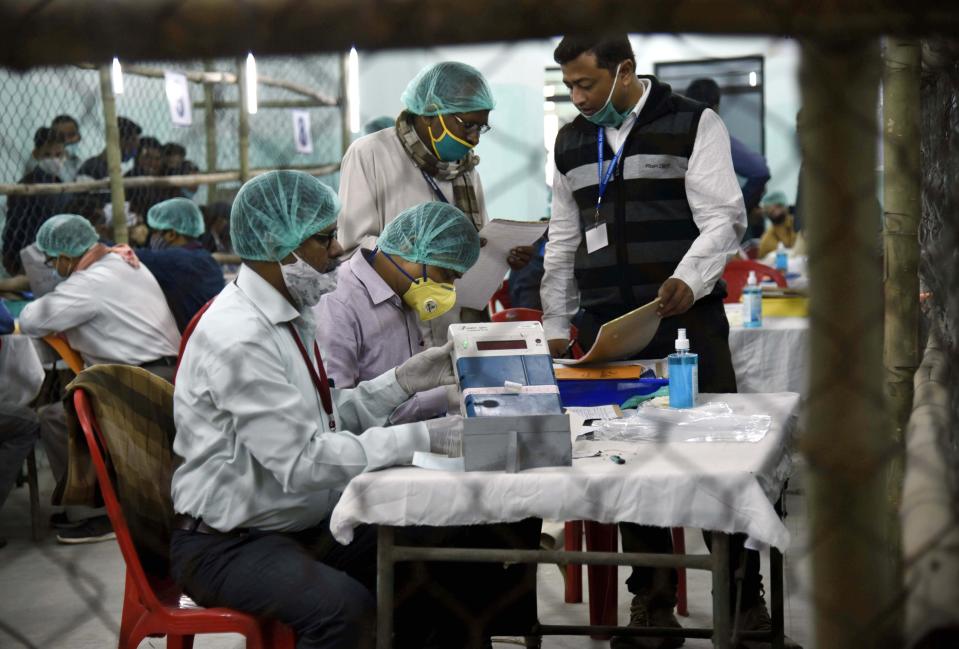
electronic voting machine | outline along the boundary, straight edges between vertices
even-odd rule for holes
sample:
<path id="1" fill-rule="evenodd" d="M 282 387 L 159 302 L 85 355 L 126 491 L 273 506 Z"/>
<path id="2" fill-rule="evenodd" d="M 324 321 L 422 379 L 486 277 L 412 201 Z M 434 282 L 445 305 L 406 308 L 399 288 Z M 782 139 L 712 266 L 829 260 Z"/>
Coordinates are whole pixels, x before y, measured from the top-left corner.
<path id="1" fill-rule="evenodd" d="M 542 325 L 534 321 L 456 324 L 449 326 L 449 338 L 452 342 L 453 365 L 461 394 L 460 403 L 464 418 L 464 457 L 467 470 L 517 470 L 545 466 L 565 466 L 571 464 L 571 446 L 568 418 L 563 413 L 551 357 Z"/>

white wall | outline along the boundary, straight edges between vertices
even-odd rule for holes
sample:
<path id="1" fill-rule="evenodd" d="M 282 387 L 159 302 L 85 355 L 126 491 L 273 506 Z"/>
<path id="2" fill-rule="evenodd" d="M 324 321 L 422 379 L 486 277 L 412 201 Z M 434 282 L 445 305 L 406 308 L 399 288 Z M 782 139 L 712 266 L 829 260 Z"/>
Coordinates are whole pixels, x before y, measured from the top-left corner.
<path id="1" fill-rule="evenodd" d="M 423 66 L 445 60 L 457 60 L 475 66 L 486 75 L 498 103 L 491 116 L 492 131 L 482 139 L 477 151 L 481 158 L 480 170 L 486 192 L 490 216 L 502 218 L 535 219 L 546 214 L 547 193 L 543 177 L 545 150 L 543 142 L 543 88 L 544 68 L 555 65 L 551 53 L 557 40 L 476 46 L 435 48 L 427 50 L 392 50 L 369 53 L 359 52 L 361 122 L 383 115 L 396 116 L 402 108 L 400 96 L 407 83 Z M 765 58 L 766 154 L 772 177 L 767 190 L 783 190 L 792 201 L 795 196 L 799 160 L 795 137 L 795 115 L 799 107 L 798 78 L 799 51 L 794 42 L 769 38 L 723 38 L 658 35 L 631 37 L 640 73 L 652 73 L 654 62 L 760 55 Z"/>

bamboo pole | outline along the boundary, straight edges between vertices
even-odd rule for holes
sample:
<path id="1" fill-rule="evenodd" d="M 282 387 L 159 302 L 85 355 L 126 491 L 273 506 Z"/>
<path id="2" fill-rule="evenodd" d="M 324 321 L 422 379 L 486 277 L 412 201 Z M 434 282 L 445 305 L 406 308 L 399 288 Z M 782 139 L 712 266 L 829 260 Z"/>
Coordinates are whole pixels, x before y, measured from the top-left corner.
<path id="1" fill-rule="evenodd" d="M 883 358 L 885 370 L 885 391 L 888 400 L 895 445 L 904 450 L 904 433 L 913 405 L 913 378 L 919 365 L 919 287 L 918 270 L 919 266 L 920 176 L 920 46 L 917 40 L 890 37 L 885 40 L 883 77 L 884 227 L 884 260 L 883 279 L 885 312 L 884 323 Z M 887 522 L 888 546 L 898 549 L 902 531 L 898 511 L 901 500 L 904 468 L 902 449 L 890 464 L 887 473 L 887 496 L 891 505 Z M 892 566 L 898 570 L 897 560 Z M 902 575 L 896 574 L 897 583 Z"/>
<path id="2" fill-rule="evenodd" d="M 246 182 L 249 178 L 249 116 L 246 105 L 246 100 L 248 89 L 244 72 L 245 58 L 237 58 L 237 64 L 238 102 L 238 153 L 240 180 L 241 184 Z"/>
<path id="3" fill-rule="evenodd" d="M 267 76 L 257 75 L 258 84 L 279 88 L 309 98 L 313 103 L 310 105 L 331 106 L 337 106 L 337 101 L 307 86 L 290 81 Z M 239 80 L 236 74 L 208 69 L 204 71 L 178 71 L 186 77 L 189 82 L 207 84 L 238 84 Z M 123 68 L 124 74 L 142 76 L 150 78 L 163 78 L 167 69 L 138 65 L 128 65 Z M 94 65 L 80 63 L 77 67 L 88 69 L 94 69 Z"/>
<path id="4" fill-rule="evenodd" d="M 329 104 L 310 99 L 302 100 L 265 100 L 258 102 L 258 109 L 302 109 L 332 107 Z M 226 109 L 235 109 L 240 105 L 236 102 L 228 101 L 219 101 L 213 103 L 213 110 Z M 207 110 L 208 106 L 205 100 L 201 102 L 194 102 L 193 107 L 197 110 Z"/>
<path id="5" fill-rule="evenodd" d="M 888 612 L 898 606 L 889 549 L 885 543 L 890 503 L 886 497 L 884 476 L 892 439 L 885 415 L 881 367 L 881 294 L 876 247 L 880 216 L 875 199 L 876 120 L 879 74 L 879 48 L 875 40 L 803 42 L 802 50 L 801 83 L 803 100 L 803 120 L 800 136 L 804 158 L 803 203 L 808 222 L 812 364 L 808 400 L 808 427 L 800 442 L 809 467 L 810 542 L 817 648 L 833 649 L 898 647 Z"/>
<path id="6" fill-rule="evenodd" d="M 121 177 L 121 186 L 126 188 L 141 187 L 186 187 L 203 184 L 238 181 L 241 175 L 239 170 L 226 170 L 217 172 L 182 175 Z M 111 186 L 109 178 L 100 180 L 82 181 L 67 183 L 29 184 L 0 184 L 0 195 L 35 195 L 92 192 L 105 190 Z M 255 176 L 278 169 L 286 169 L 303 171 L 312 175 L 320 176 L 334 173 L 340 169 L 340 163 L 332 163 L 324 165 L 283 165 L 272 167 L 249 169 L 249 177 Z"/>
<path id="7" fill-rule="evenodd" d="M 248 0 L 239 4 L 232 0 L 76 0 L 44 3 L 37 0 L 8 0 L 0 4 L 0 64 L 18 68 L 89 61 L 106 62 L 116 55 L 125 60 L 186 60 L 240 55 L 252 50 L 260 55 L 344 51 L 354 44 L 359 48 L 370 49 L 545 38 L 559 34 L 614 29 L 624 32 L 666 33 L 787 34 L 807 36 L 901 34 L 953 34 L 959 32 L 959 12 L 954 4 L 937 0 L 914 0 L 904 3 L 852 0 L 841 2 L 726 0 L 647 0 L 642 3 L 602 0 L 574 3 L 564 0 L 481 0 L 453 5 L 447 0 L 327 0 L 323 2 L 297 2 L 293 0 Z M 78 24 L 82 25 L 84 38 L 76 38 Z"/>
<path id="8" fill-rule="evenodd" d="M 218 157 L 216 131 L 216 115 L 215 110 L 216 106 L 213 83 L 205 81 L 203 85 L 204 99 L 204 118 L 206 153 L 206 172 L 211 173 L 216 171 Z M 217 184 L 211 181 L 207 186 L 207 202 L 211 203 L 215 201 Z M 204 67 L 207 72 L 213 71 L 213 62 L 207 59 L 204 63 Z"/>
<path id="9" fill-rule="evenodd" d="M 352 141 L 352 135 L 349 122 L 349 114 L 351 107 L 349 104 L 348 92 L 349 76 L 348 53 L 341 53 L 339 62 L 340 66 L 339 101 L 341 121 L 341 148 L 344 156 Z"/>
<path id="10" fill-rule="evenodd" d="M 121 167 L 122 152 L 121 151 L 115 99 L 112 86 L 110 66 L 101 66 L 99 70 L 101 94 L 105 127 L 106 151 L 108 174 L 112 208 L 113 228 L 113 237 L 115 242 L 121 244 L 128 242 L 128 236 L 125 209 L 125 197 Z"/>

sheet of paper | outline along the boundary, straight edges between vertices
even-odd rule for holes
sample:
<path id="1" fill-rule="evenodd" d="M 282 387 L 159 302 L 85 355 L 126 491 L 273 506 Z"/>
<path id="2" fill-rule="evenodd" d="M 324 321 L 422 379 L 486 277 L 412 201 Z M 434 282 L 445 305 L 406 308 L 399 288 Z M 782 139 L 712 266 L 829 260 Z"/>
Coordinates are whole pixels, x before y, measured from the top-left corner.
<path id="1" fill-rule="evenodd" d="M 412 465 L 421 468 L 440 471 L 465 472 L 465 462 L 463 457 L 451 458 L 443 455 L 418 451 L 415 450 L 412 461 Z"/>
<path id="2" fill-rule="evenodd" d="M 595 341 L 589 351 L 580 359 L 554 359 L 555 364 L 574 365 L 600 363 L 629 359 L 643 350 L 651 341 L 657 330 L 661 319 L 657 312 L 659 297 L 649 303 L 622 316 L 602 325 Z"/>
<path id="3" fill-rule="evenodd" d="M 165 70 L 164 74 L 166 95 L 169 107 L 172 123 L 177 126 L 192 126 L 192 104 L 190 99 L 189 82 L 184 74 Z"/>
<path id="4" fill-rule="evenodd" d="M 291 112 L 293 127 L 293 133 L 295 149 L 298 153 L 309 154 L 313 153 L 313 142 L 311 132 L 311 121 L 309 111 L 303 110 L 292 110 Z"/>
<path id="5" fill-rule="evenodd" d="M 565 409 L 567 413 L 574 413 L 580 417 L 585 421 L 596 419 L 614 419 L 622 417 L 622 412 L 618 405 L 603 405 L 605 406 L 581 407 L 568 407 Z"/>
<path id="6" fill-rule="evenodd" d="M 509 250 L 515 247 L 532 244 L 544 233 L 549 223 L 544 222 L 530 222 L 495 219 L 487 224 L 479 233 L 481 238 L 486 240 L 476 264 L 461 278 L 456 282 L 457 298 L 457 306 L 478 309 L 485 308 L 491 296 L 501 285 L 508 269 L 507 259 Z"/>

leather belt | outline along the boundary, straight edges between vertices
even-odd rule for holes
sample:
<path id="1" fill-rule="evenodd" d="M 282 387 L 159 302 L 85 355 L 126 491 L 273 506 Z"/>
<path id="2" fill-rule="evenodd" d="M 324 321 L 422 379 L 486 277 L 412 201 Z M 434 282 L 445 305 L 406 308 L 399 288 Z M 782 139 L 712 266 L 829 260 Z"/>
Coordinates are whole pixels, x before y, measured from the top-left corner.
<path id="1" fill-rule="evenodd" d="M 196 533 L 226 536 L 234 536 L 248 533 L 250 530 L 246 528 L 238 528 L 225 532 L 213 528 L 206 524 L 200 519 L 184 514 L 175 514 L 173 521 L 173 529 L 182 530 Z"/>

